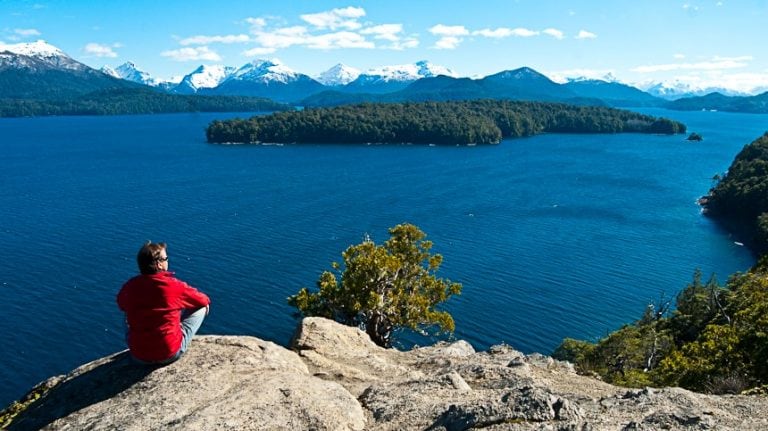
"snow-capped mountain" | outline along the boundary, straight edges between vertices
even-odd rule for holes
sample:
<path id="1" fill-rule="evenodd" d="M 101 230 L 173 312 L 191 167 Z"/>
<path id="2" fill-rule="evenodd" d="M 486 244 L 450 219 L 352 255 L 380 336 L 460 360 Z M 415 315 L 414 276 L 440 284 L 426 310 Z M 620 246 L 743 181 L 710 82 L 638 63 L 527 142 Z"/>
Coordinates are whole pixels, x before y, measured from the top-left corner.
<path id="1" fill-rule="evenodd" d="M 268 60 L 258 59 L 244 65 L 235 71 L 227 80 L 241 80 L 264 83 L 279 82 L 283 84 L 298 80 L 300 76 L 307 76 L 298 73 L 289 68 L 276 59 Z"/>
<path id="2" fill-rule="evenodd" d="M 295 72 L 277 60 L 254 60 L 238 69 L 216 87 L 210 90 L 204 89 L 203 94 L 238 95 L 264 97 L 283 102 L 296 102 L 307 96 L 324 90 L 327 88 L 307 75 Z"/>
<path id="3" fill-rule="evenodd" d="M 214 88 L 227 79 L 235 72 L 236 68 L 220 65 L 201 65 L 191 73 L 184 76 L 180 82 L 173 89 L 174 92 L 185 94 L 190 94 L 195 93 L 203 89 L 207 89 Z"/>
<path id="4" fill-rule="evenodd" d="M 336 86 L 340 86 L 348 84 L 358 78 L 361 73 L 361 71 L 355 68 L 339 63 L 319 75 L 316 80 L 324 85 L 333 87 Z"/>
<path id="5" fill-rule="evenodd" d="M 361 92 L 382 93 L 396 91 L 403 89 L 411 83 L 423 78 L 429 78 L 441 75 L 452 77 L 457 77 L 457 74 L 447 67 L 435 65 L 427 61 L 421 61 L 411 64 L 385 66 L 371 69 L 359 75 L 358 78 L 348 84 L 344 87 L 344 91 L 351 92 Z"/>
<path id="6" fill-rule="evenodd" d="M 568 83 L 588 81 L 601 81 L 609 83 L 621 83 L 616 76 L 609 72 L 601 76 L 593 77 L 584 76 L 570 77 L 566 77 L 563 81 L 559 81 L 554 79 L 552 80 L 559 83 Z"/>
<path id="7" fill-rule="evenodd" d="M 0 64 L 17 68 L 26 68 L 44 66 L 59 69 L 64 69 L 78 71 L 82 71 L 90 68 L 82 63 L 78 62 L 70 57 L 58 48 L 42 40 L 30 43 L 6 44 L 0 43 Z"/>
<path id="8" fill-rule="evenodd" d="M 114 69 L 108 66 L 101 67 L 101 71 L 111 76 L 137 83 L 152 86 L 156 86 L 159 84 L 158 80 L 154 78 L 148 73 L 139 69 L 133 62 L 127 62 Z"/>
<path id="9" fill-rule="evenodd" d="M 650 106 L 660 106 L 664 101 L 645 92 L 633 86 L 619 82 L 616 78 L 609 74 L 604 79 L 570 79 L 562 85 L 578 97 L 585 98 L 598 99 L 608 103 L 611 106 L 629 106 L 633 107 Z"/>
<path id="10" fill-rule="evenodd" d="M 442 75 L 453 77 L 457 77 L 457 74 L 447 67 L 435 65 L 427 61 L 420 61 L 413 64 L 395 65 L 387 66 L 371 69 L 361 74 L 361 77 L 366 77 L 366 79 L 384 82 L 399 81 L 403 82 L 414 81 L 422 78 L 431 77 Z"/>
<path id="11" fill-rule="evenodd" d="M 0 83 L 0 98 L 37 99 L 64 99 L 81 95 L 100 90 L 131 87 L 136 84 L 117 79 L 102 72 L 91 68 L 71 58 L 58 48 L 43 41 L 39 41 L 31 43 L 0 44 Z"/>
<path id="12" fill-rule="evenodd" d="M 119 75 L 116 70 L 111 67 L 107 65 L 105 65 L 99 70 L 102 72 L 107 75 L 111 76 L 115 78 L 122 79 Z"/>
<path id="13" fill-rule="evenodd" d="M 687 97 L 703 96 L 715 92 L 728 96 L 745 96 L 749 94 L 720 87 L 706 87 L 684 82 L 677 80 L 672 81 L 653 82 L 638 86 L 649 94 L 666 99 L 671 100 Z"/>

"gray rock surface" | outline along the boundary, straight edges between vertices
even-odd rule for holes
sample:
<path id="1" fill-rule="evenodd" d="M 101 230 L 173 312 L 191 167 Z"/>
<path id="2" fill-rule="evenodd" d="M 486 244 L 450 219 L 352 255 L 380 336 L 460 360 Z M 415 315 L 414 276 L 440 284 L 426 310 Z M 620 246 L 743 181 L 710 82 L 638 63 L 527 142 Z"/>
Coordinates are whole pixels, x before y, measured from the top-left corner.
<path id="1" fill-rule="evenodd" d="M 66 376 L 59 376 L 41 384 L 48 394 L 28 406 L 10 425 L 9 430 L 44 429 L 96 430 L 101 429 L 147 430 L 174 429 L 228 430 L 271 430 L 275 429 L 318 430 L 557 430 L 768 430 L 768 398 L 764 396 L 709 396 L 675 388 L 629 390 L 576 374 L 571 365 L 540 355 L 525 355 L 508 346 L 495 346 L 487 352 L 477 352 L 466 342 L 445 343 L 404 352 L 377 347 L 362 331 L 319 318 L 306 318 L 298 328 L 291 343 L 292 351 L 252 337 L 205 336 L 196 338 L 188 354 L 172 365 L 150 368 L 133 365 L 124 352 L 86 364 Z"/>

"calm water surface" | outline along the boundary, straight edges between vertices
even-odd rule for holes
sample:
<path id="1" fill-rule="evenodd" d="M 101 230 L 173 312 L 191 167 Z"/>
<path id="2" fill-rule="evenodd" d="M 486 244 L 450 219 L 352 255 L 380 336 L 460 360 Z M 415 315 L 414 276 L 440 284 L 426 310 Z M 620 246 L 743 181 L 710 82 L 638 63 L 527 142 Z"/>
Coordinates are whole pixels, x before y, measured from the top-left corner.
<path id="1" fill-rule="evenodd" d="M 122 318 L 113 298 L 123 282 L 136 273 L 134 255 L 144 240 L 168 241 L 171 270 L 212 297 L 212 312 L 201 333 L 252 335 L 286 345 L 297 322 L 284 299 L 304 286 L 313 286 L 318 275 L 348 247 L 368 234 L 379 243 L 387 238 L 387 228 L 403 222 L 415 223 L 426 232 L 444 258 L 441 275 L 464 284 L 464 293 L 446 304 L 456 321 L 456 337 L 467 340 L 480 350 L 503 341 L 524 352 L 550 352 L 564 336 L 593 340 L 640 316 L 644 305 L 664 294 L 671 297 L 689 281 L 695 267 L 724 281 L 730 273 L 749 268 L 754 258 L 730 236 L 701 215 L 694 201 L 709 189 L 713 175 L 726 169 L 737 152 L 768 129 L 768 115 L 644 110 L 679 120 L 704 136 L 703 143 L 686 142 L 683 136 L 623 135 L 549 135 L 507 141 L 487 147 L 369 146 L 218 146 L 204 143 L 204 125 L 228 114 L 0 119 L 0 291 L 3 301 L 0 323 L 0 406 L 9 403 L 39 381 L 124 348 Z M 430 342 L 410 337 L 406 342 Z"/>

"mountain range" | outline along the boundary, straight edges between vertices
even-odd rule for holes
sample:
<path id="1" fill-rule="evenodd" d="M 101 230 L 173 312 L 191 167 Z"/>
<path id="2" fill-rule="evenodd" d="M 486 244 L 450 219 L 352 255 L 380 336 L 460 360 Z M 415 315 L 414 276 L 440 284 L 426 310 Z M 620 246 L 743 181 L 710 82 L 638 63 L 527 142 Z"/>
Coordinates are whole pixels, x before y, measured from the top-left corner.
<path id="1" fill-rule="evenodd" d="M 277 102 L 306 106 L 325 106 L 364 102 L 393 102 L 435 100 L 502 99 L 556 101 L 575 104 L 626 107 L 656 106 L 677 109 L 710 109 L 768 112 L 765 100 L 768 93 L 756 96 L 730 96 L 721 92 L 703 97 L 681 97 L 693 94 L 695 89 L 682 85 L 657 84 L 649 86 L 646 91 L 619 82 L 610 76 L 603 80 L 576 78 L 560 84 L 529 67 L 503 71 L 479 79 L 461 78 L 449 68 L 422 61 L 411 64 L 386 66 L 362 72 L 345 64 L 338 64 L 315 78 L 291 69 L 277 60 L 255 60 L 237 68 L 218 65 L 202 65 L 176 82 L 160 81 L 130 62 L 113 69 L 108 67 L 97 70 L 75 60 L 54 46 L 43 41 L 3 46 L 6 51 L 0 51 L 0 99 L 60 100 L 111 89 L 150 88 L 171 94 L 221 96 L 245 96 L 267 98 Z"/>

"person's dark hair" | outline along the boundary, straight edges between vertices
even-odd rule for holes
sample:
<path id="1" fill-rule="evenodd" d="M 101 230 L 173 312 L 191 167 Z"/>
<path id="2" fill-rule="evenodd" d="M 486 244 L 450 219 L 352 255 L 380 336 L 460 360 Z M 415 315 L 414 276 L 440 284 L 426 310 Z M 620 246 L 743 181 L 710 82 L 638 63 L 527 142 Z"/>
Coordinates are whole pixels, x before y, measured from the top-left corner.
<path id="1" fill-rule="evenodd" d="M 141 274 L 154 274 L 158 272 L 157 269 L 156 264 L 159 260 L 161 256 L 161 252 L 167 248 L 166 244 L 162 242 L 158 243 L 152 243 L 151 241 L 147 241 L 140 249 L 137 255 L 137 262 Z"/>

